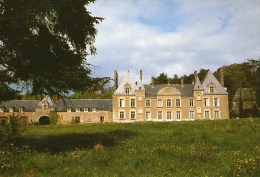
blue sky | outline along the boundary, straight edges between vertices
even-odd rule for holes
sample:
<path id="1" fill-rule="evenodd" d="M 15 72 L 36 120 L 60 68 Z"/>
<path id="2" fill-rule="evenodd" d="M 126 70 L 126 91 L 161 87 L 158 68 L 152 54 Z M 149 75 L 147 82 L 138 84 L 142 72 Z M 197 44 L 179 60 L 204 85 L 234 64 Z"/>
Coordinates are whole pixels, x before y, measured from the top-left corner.
<path id="1" fill-rule="evenodd" d="M 133 74 L 134 78 L 138 76 L 139 70 L 142 69 L 145 83 L 149 83 L 152 76 L 157 76 L 161 73 L 165 73 L 172 78 L 174 74 L 181 75 L 191 73 L 202 68 L 214 71 L 221 66 L 244 61 L 247 59 L 260 59 L 260 0 L 220 0 L 218 1 L 206 0 L 122 0 L 97 0 L 96 4 L 91 4 L 87 9 L 95 16 L 99 16 L 105 18 L 103 22 L 96 26 L 98 32 L 95 45 L 98 53 L 94 56 L 89 56 L 86 61 L 96 66 L 93 70 L 93 77 L 99 77 L 108 76 L 113 78 L 113 71 L 118 70 L 120 80 L 128 70 Z"/>

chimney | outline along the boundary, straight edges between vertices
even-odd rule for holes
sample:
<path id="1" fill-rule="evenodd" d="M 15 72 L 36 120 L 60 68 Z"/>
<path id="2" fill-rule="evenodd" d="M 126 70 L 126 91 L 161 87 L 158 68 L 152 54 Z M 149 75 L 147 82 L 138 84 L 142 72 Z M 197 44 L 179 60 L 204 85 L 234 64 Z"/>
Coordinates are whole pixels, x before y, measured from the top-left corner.
<path id="1" fill-rule="evenodd" d="M 151 77 L 151 87 L 154 88 L 154 77 Z"/>
<path id="2" fill-rule="evenodd" d="M 142 82 L 143 75 L 142 70 L 140 70 L 140 79 Z"/>
<path id="3" fill-rule="evenodd" d="M 196 84 L 196 80 L 198 76 L 197 73 L 197 71 L 194 71 L 194 81 Z"/>
<path id="4" fill-rule="evenodd" d="M 220 69 L 220 73 L 219 71 L 220 77 L 220 82 L 221 86 L 225 87 L 224 86 L 224 71 L 223 67 L 221 68 Z"/>
<path id="5" fill-rule="evenodd" d="M 184 80 L 182 76 L 181 81 L 181 87 L 184 87 Z"/>
<path id="6" fill-rule="evenodd" d="M 118 87 L 118 75 L 117 70 L 114 70 L 114 89 L 116 90 Z"/>
<path id="7" fill-rule="evenodd" d="M 55 96 L 54 94 L 52 98 L 54 103 L 58 103 L 59 99 L 58 95 L 55 94 Z"/>

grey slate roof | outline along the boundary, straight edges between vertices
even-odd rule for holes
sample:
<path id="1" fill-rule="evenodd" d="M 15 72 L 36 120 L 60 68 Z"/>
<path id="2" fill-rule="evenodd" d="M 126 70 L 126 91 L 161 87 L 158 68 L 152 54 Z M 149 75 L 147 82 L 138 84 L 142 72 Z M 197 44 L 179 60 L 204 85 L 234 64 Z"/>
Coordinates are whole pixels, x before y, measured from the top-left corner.
<path id="1" fill-rule="evenodd" d="M 171 86 L 178 90 L 179 91 L 180 91 L 182 97 L 192 97 L 193 95 L 193 91 L 194 85 L 192 84 L 184 84 L 182 88 L 181 84 L 171 84 L 170 86 Z M 165 87 L 169 86 L 168 85 L 169 84 L 161 84 L 159 85 L 153 85 L 155 86 L 149 85 L 144 85 L 146 93 L 146 97 L 156 97 L 158 92 Z"/>
<path id="2" fill-rule="evenodd" d="M 36 107 L 37 107 L 40 102 L 41 101 L 35 100 L 11 100 L 9 101 L 1 102 L 0 105 L 1 108 L 5 108 L 5 111 L 8 111 L 10 107 L 11 108 L 14 108 L 15 113 L 16 112 L 20 110 L 18 109 L 22 107 L 25 109 L 22 111 L 27 112 L 34 112 Z"/>
<path id="3" fill-rule="evenodd" d="M 197 77 L 195 81 L 194 90 L 203 90 L 202 84 L 201 83 L 198 77 Z"/>
<path id="4" fill-rule="evenodd" d="M 66 99 L 64 100 L 59 100 L 59 102 L 55 104 L 56 106 L 56 111 L 62 112 L 67 111 L 67 108 L 71 108 L 73 112 L 77 108 L 81 108 L 82 110 L 85 108 L 96 108 L 97 110 L 112 111 L 112 99 Z"/>
<path id="5" fill-rule="evenodd" d="M 204 90 L 204 94 L 208 94 L 209 92 L 208 85 L 212 83 L 216 84 L 215 85 L 215 94 L 228 94 L 226 90 L 224 88 L 215 77 L 211 71 L 209 70 L 202 84 L 202 86 Z"/>

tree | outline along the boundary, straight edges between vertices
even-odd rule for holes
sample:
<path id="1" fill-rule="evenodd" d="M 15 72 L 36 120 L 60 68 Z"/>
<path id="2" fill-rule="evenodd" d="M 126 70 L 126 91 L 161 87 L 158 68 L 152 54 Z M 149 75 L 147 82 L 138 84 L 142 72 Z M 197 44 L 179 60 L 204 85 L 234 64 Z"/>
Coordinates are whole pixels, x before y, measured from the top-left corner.
<path id="1" fill-rule="evenodd" d="M 91 72 L 90 65 L 87 61 L 86 56 L 95 54 L 96 50 L 94 46 L 95 39 L 97 32 L 95 25 L 101 22 L 103 18 L 91 16 L 91 13 L 86 8 L 89 3 L 94 3 L 96 0 L 46 0 L 42 1 L 28 0 L 17 0 L 13 1 L 7 0 L 0 0 L 0 96 L 0 100 L 12 99 L 20 91 L 29 86 L 32 94 L 42 94 L 63 96 L 67 94 L 71 91 L 79 91 L 92 89 L 97 87 L 107 81 L 107 78 L 94 78 L 90 77 Z"/>
<path id="2" fill-rule="evenodd" d="M 160 73 L 160 75 L 158 77 L 154 78 L 154 84 L 167 84 L 169 80 L 168 79 L 167 74 L 163 73 Z"/>

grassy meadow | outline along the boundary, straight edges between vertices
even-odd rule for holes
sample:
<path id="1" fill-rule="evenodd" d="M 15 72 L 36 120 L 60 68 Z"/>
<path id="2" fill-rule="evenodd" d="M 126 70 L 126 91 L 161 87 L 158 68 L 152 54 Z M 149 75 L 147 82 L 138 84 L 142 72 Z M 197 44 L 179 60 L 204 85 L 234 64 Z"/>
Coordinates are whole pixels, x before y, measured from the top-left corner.
<path id="1" fill-rule="evenodd" d="M 19 146 L 14 153 L 9 154 L 1 148 L 0 156 L 1 154 L 0 163 L 2 166 L 0 170 L 0 176 L 66 176 L 74 177 L 79 176 L 157 176 L 228 176 L 260 176 L 260 118 L 252 119 L 221 120 L 213 121 L 175 122 L 151 122 L 120 124 L 119 123 L 103 124 L 71 125 L 60 125 L 32 126 L 26 127 L 23 137 L 19 141 Z"/>

